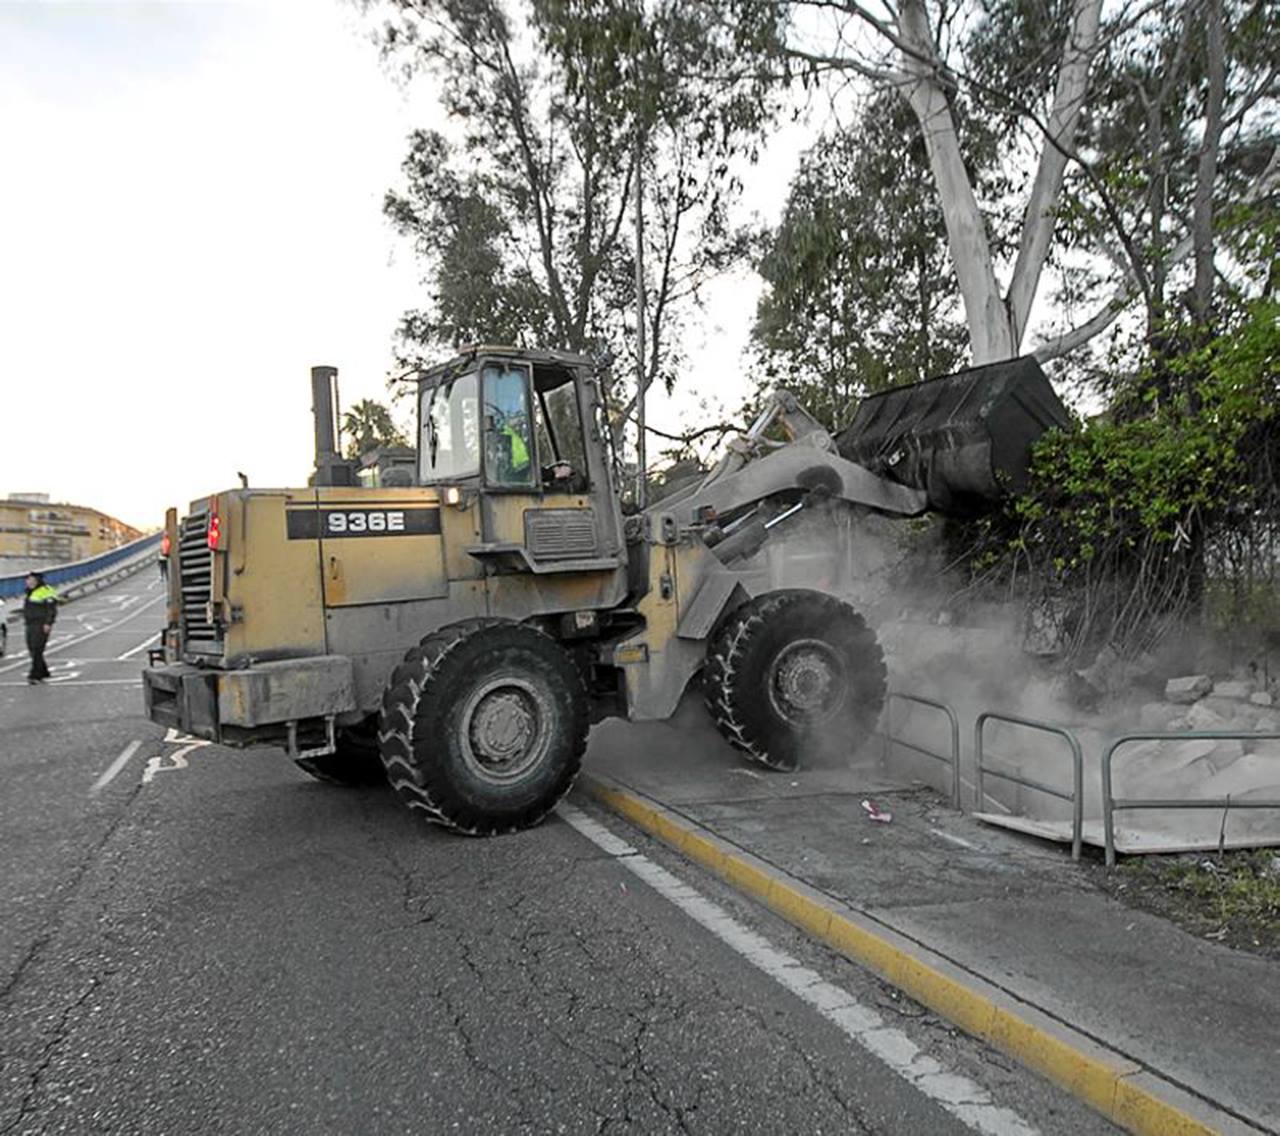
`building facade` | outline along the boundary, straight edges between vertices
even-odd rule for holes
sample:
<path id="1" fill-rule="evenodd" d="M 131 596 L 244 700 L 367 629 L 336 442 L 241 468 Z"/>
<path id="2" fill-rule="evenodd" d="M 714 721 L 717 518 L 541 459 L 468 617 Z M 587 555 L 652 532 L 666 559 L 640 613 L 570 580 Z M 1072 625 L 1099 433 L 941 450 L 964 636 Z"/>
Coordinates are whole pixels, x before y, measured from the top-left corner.
<path id="1" fill-rule="evenodd" d="M 48 494 L 22 493 L 12 494 L 0 501 L 0 557 L 21 559 L 49 566 L 84 559 L 120 546 L 143 535 L 141 531 L 98 510 L 83 506 L 48 501 Z"/>

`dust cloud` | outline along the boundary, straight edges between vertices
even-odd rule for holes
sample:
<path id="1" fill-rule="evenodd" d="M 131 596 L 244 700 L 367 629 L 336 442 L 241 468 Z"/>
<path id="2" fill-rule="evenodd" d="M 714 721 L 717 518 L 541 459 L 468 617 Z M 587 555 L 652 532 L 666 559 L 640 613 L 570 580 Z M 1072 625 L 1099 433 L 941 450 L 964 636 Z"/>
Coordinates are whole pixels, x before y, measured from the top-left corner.
<path id="1" fill-rule="evenodd" d="M 1073 670 L 1038 642 L 1021 603 L 958 602 L 953 584 L 944 584 L 946 557 L 940 521 L 903 521 L 834 505 L 804 512 L 758 554 L 771 588 L 807 587 L 837 595 L 861 612 L 876 631 L 889 669 L 889 690 L 944 702 L 954 710 L 960 723 L 961 798 L 965 809 L 1027 817 L 1061 826 L 1070 821 L 1071 804 L 1040 791 L 988 776 L 982 802 L 976 800 L 974 722 L 986 711 L 1069 728 L 1082 745 L 1085 834 L 1101 829 L 1101 757 L 1112 737 L 1137 731 L 1222 730 L 1276 730 L 1268 668 L 1237 669 L 1234 675 L 1208 676 L 1206 689 L 1187 704 L 1165 700 L 1166 682 L 1214 659 L 1211 646 L 1197 639 L 1175 638 L 1159 656 L 1126 661 L 1105 648 L 1089 666 Z M 1122 797 L 1280 798 L 1280 742 L 1196 741 L 1132 743 L 1115 762 L 1115 794 Z M 1236 809 L 1228 818 L 1219 810 L 1125 812 L 1117 815 L 1121 833 L 1135 849 L 1280 843 L 1280 812 Z M 984 764 L 1071 793 L 1073 766 L 1069 744 L 1058 736 L 993 719 L 984 728 Z M 891 713 L 894 737 L 934 752 L 950 753 L 951 735 L 947 717 L 935 709 L 895 698 L 881 718 L 881 731 Z M 888 772 L 950 792 L 949 771 L 943 763 L 895 745 Z M 845 759 L 859 764 L 878 754 L 884 742 L 878 737 Z"/>

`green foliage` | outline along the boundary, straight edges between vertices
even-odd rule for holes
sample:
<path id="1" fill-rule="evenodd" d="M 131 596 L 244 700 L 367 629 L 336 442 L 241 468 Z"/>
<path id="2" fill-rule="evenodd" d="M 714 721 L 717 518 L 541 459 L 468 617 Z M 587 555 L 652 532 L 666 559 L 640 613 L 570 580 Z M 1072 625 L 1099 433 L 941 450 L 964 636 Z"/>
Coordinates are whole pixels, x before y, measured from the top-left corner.
<path id="1" fill-rule="evenodd" d="M 374 400 L 366 399 L 354 404 L 342 417 L 342 431 L 347 437 L 346 458 L 357 459 L 378 447 L 405 446 L 409 444 L 394 420 L 387 406 Z"/>
<path id="2" fill-rule="evenodd" d="M 1256 600 L 1256 589 L 1239 589 L 1246 572 L 1275 580 L 1275 529 L 1280 513 L 1275 474 L 1280 445 L 1280 303 L 1259 302 L 1238 326 L 1168 364 L 1180 381 L 1160 398 L 1158 388 L 1140 376 L 1134 385 L 1142 401 L 1140 413 L 1103 415 L 1073 432 L 1048 434 L 1034 449 L 1031 487 L 1013 502 L 1005 516 L 985 523 L 971 564 L 976 573 L 1000 576 L 1027 571 L 1043 594 L 1055 597 L 1072 653 L 1105 642 L 1133 651 L 1147 648 L 1174 622 L 1194 612 L 1223 588 L 1243 602 Z"/>
<path id="3" fill-rule="evenodd" d="M 1280 948 L 1280 856 L 1274 848 L 1227 852 L 1210 858 L 1201 853 L 1189 856 L 1135 857 L 1121 864 L 1122 879 L 1135 900 L 1170 915 L 1195 932 L 1241 947 L 1261 947 L 1270 952 Z"/>
<path id="4" fill-rule="evenodd" d="M 615 0 L 394 0 L 381 37 L 386 51 L 411 73 L 424 69 L 433 77 L 450 124 L 447 133 L 417 132 L 404 165 L 405 188 L 387 195 L 385 212 L 422 258 L 428 298 L 401 326 L 406 361 L 468 341 L 493 340 L 587 351 L 608 346 L 617 360 L 615 388 L 636 372 L 634 353 L 636 292 L 632 225 L 635 179 L 643 171 L 648 324 L 647 377 L 670 385 L 677 373 L 681 324 L 708 278 L 744 257 L 746 245 L 728 215 L 740 187 L 734 164 L 751 160 L 773 110 L 771 77 L 756 65 L 778 20 L 762 0 L 737 0 L 759 16 L 738 26 L 708 0 L 666 0 L 642 6 Z"/>
<path id="5" fill-rule="evenodd" d="M 758 268 L 767 286 L 758 307 L 753 334 L 768 385 L 782 384 L 796 391 L 811 411 L 833 430 L 844 424 L 861 394 L 947 372 L 960 365 L 967 347 L 967 335 L 958 305 L 958 291 L 947 253 L 945 228 L 921 133 L 909 108 L 894 91 L 871 99 L 854 128 L 824 139 L 806 154 L 792 185 L 781 225 L 767 238 Z"/>
<path id="6" fill-rule="evenodd" d="M 1071 434 L 1055 433 L 1041 440 L 1033 459 L 1033 488 L 1014 505 L 1018 517 L 1038 524 L 1037 539 L 1051 539 L 1063 549 L 1062 563 L 1069 569 L 1093 559 L 1099 549 L 1117 542 L 1131 550 L 1144 540 L 1177 546 L 1190 540 L 1193 518 L 1222 519 L 1251 508 L 1258 487 L 1251 475 L 1249 438 L 1268 427 L 1275 415 L 1280 384 L 1280 305 L 1260 302 L 1244 325 L 1179 358 L 1174 368 L 1189 380 L 1185 389 L 1145 415 L 1126 420 L 1104 415 Z"/>

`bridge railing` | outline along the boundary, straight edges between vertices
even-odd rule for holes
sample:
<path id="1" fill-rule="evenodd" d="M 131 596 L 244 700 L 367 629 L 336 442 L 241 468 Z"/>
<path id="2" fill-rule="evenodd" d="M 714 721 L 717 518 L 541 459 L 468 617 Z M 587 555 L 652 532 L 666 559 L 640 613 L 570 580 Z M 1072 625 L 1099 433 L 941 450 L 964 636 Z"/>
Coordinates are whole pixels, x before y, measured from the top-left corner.
<path id="1" fill-rule="evenodd" d="M 91 558 L 37 570 L 41 572 L 47 584 L 60 590 L 72 584 L 106 572 L 142 556 L 152 549 L 158 549 L 162 534 L 156 533 L 141 538 Z M 0 577 L 0 600 L 24 596 L 26 572 Z"/>

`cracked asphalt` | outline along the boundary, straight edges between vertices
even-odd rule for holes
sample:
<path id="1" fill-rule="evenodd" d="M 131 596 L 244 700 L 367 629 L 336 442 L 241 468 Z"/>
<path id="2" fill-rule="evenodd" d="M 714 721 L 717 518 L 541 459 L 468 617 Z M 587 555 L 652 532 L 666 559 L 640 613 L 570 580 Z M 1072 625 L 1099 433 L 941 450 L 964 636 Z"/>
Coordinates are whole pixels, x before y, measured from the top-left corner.
<path id="1" fill-rule="evenodd" d="M 955 1133 L 971 1131 L 561 821 L 494 841 L 466 839 L 426 827 L 383 789 L 351 790 L 315 783 L 278 753 L 201 747 L 174 762 L 176 747 L 142 717 L 138 655 L 120 659 L 159 625 L 159 609 L 126 620 L 157 594 L 148 573 L 64 610 L 65 632 L 89 636 L 50 656 L 60 682 L 32 689 L 0 659 L 0 863 L 0 1133 L 607 1133 Z M 624 837 L 775 943 L 850 991 L 1043 1132 L 1093 1133 L 1111 1130 L 1078 1103 L 976 1044 L 637 834 Z M 99 794 L 91 788 L 133 739 L 143 743 Z"/>

